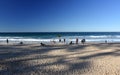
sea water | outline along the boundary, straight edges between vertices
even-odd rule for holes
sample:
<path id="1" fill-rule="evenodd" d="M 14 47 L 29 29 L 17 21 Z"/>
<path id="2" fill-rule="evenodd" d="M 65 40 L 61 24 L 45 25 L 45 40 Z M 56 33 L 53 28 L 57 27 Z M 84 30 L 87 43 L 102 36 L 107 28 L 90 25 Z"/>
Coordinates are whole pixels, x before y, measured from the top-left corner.
<path id="1" fill-rule="evenodd" d="M 62 38 L 62 42 L 64 38 L 65 40 L 66 38 L 66 42 L 70 42 L 71 41 L 75 42 L 76 40 L 76 38 L 78 38 L 80 43 L 81 39 L 86 39 L 86 42 L 106 42 L 104 41 L 111 42 L 120 42 L 120 32 L 13 32 L 7 33 L 3 32 L 5 33 L 0 33 L 0 42 L 6 42 L 6 38 L 7 40 L 8 38 L 9 42 L 23 42 L 34 43 L 47 42 L 54 41 L 58 42 L 60 38 L 61 40 Z"/>

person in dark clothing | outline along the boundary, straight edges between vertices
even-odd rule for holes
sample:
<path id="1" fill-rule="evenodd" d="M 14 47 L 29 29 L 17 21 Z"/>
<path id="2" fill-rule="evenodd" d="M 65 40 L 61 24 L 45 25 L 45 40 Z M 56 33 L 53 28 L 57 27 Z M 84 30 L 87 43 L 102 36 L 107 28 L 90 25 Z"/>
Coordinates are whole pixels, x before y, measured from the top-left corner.
<path id="1" fill-rule="evenodd" d="M 76 38 L 76 44 L 78 44 L 78 38 Z"/>
<path id="2" fill-rule="evenodd" d="M 74 44 L 73 43 L 72 40 L 69 44 L 70 45 Z"/>
<path id="3" fill-rule="evenodd" d="M 83 44 L 87 41 L 84 39 L 82 39 L 81 42 Z"/>
<path id="4" fill-rule="evenodd" d="M 65 39 L 64 37 L 64 44 L 66 40 Z"/>
<path id="5" fill-rule="evenodd" d="M 105 40 L 105 43 L 107 43 L 107 40 Z"/>
<path id="6" fill-rule="evenodd" d="M 24 42 L 20 42 L 21 46 L 23 43 Z"/>
<path id="7" fill-rule="evenodd" d="M 59 39 L 59 42 L 61 42 L 61 39 Z"/>
<path id="8" fill-rule="evenodd" d="M 6 41 L 7 45 L 9 42 L 8 38 Z"/>
<path id="9" fill-rule="evenodd" d="M 46 45 L 41 42 L 41 44 L 40 42 L 41 46 L 45 46 Z"/>

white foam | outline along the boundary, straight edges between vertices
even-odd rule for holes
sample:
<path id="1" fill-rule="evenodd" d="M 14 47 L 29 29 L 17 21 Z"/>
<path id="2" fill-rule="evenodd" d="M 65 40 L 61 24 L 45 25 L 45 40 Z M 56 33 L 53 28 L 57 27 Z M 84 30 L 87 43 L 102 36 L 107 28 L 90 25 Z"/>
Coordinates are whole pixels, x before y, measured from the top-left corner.
<path id="1" fill-rule="evenodd" d="M 65 36 L 61 38 L 69 38 L 73 39 L 77 38 L 81 39 L 85 38 L 89 39 L 93 39 L 106 38 L 110 38 L 115 37 L 115 36 L 107 35 L 102 35 L 98 36 L 94 35 L 89 35 L 91 36 Z M 116 37 L 120 37 L 120 36 L 118 36 Z"/>
<path id="2" fill-rule="evenodd" d="M 105 35 L 101 36 L 66 36 L 62 37 L 61 36 L 62 42 L 64 37 L 66 40 L 66 42 L 70 42 L 71 41 L 75 42 L 77 37 L 78 39 L 79 37 L 79 41 L 80 43 L 81 39 L 85 38 L 87 42 L 91 42 L 95 41 L 93 42 L 103 41 L 104 43 L 105 40 L 110 41 L 120 41 L 119 37 L 120 39 L 120 36 L 119 35 L 113 36 L 108 36 Z M 22 37 L 0 37 L 0 41 L 5 41 L 6 43 L 6 39 L 7 39 L 12 42 L 21 42 L 19 41 L 28 42 L 47 42 L 54 41 L 58 42 L 59 40 L 59 38 L 46 39 L 36 38 Z"/>

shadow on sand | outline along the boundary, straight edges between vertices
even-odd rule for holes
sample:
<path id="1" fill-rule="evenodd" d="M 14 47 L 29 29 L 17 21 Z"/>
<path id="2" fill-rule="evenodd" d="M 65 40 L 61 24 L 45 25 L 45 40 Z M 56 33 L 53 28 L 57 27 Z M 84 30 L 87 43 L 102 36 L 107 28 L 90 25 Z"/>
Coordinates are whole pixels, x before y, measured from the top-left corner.
<path id="1" fill-rule="evenodd" d="M 73 74 L 73 75 L 77 73 L 78 71 L 81 74 L 83 74 L 89 70 L 85 70 L 88 69 L 89 69 L 91 65 L 92 65 L 90 61 L 87 61 L 87 59 L 89 59 L 97 57 L 110 55 L 113 56 L 119 56 L 120 54 L 120 50 L 118 49 L 115 50 L 111 52 L 100 53 L 88 55 L 86 56 L 81 56 L 75 57 L 79 59 L 74 59 L 70 61 L 66 61 L 67 58 L 66 57 L 70 55 L 73 55 L 86 53 L 87 52 L 75 53 L 63 55 L 57 55 L 55 56 L 47 54 L 47 52 L 64 49 L 68 51 L 69 52 L 73 52 L 81 50 L 84 51 L 85 48 L 92 45 L 76 45 L 74 46 L 62 46 L 44 47 L 40 47 L 39 49 L 35 49 L 32 47 L 33 49 L 25 49 L 18 46 L 19 47 L 11 46 L 12 47 L 2 46 L 0 48 L 0 75 L 29 75 L 33 74 L 44 75 L 66 75 Z M 113 45 L 104 45 L 104 46 L 100 44 L 95 44 L 91 46 L 99 47 L 97 48 L 102 49 L 103 49 L 107 48 Z M 77 61 L 81 60 L 81 59 L 85 61 L 77 62 L 75 61 Z M 93 51 L 88 51 L 88 53 L 91 52 Z M 47 61 L 47 60 L 51 60 L 52 61 Z M 73 58 L 68 58 L 71 59 Z M 73 62 L 74 60 L 75 62 Z"/>

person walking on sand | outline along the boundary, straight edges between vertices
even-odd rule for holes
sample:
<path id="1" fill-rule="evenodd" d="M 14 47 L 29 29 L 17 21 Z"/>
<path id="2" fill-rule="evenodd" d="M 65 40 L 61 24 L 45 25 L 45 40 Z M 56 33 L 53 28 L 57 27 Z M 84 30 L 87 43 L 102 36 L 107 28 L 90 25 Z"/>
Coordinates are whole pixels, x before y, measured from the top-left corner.
<path id="1" fill-rule="evenodd" d="M 78 38 L 76 38 L 76 44 L 78 44 Z"/>
<path id="2" fill-rule="evenodd" d="M 6 41 L 7 45 L 9 42 L 8 38 Z"/>

